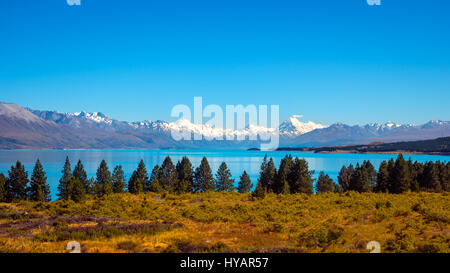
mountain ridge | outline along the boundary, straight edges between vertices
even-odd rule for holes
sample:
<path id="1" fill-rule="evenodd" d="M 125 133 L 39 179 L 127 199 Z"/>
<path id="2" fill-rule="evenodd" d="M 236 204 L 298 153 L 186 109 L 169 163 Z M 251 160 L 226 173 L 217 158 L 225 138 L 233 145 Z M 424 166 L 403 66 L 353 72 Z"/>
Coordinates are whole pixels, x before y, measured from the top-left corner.
<path id="1" fill-rule="evenodd" d="M 173 122 L 144 120 L 134 122 L 120 121 L 112 118 L 100 112 L 91 113 L 84 111 L 73 113 L 65 113 L 57 111 L 44 111 L 25 108 L 13 103 L 0 102 L 0 149 L 7 149 L 155 149 L 212 148 L 222 149 L 255 147 L 260 141 L 248 140 L 249 136 L 254 136 L 261 133 L 274 134 L 274 129 L 251 125 L 241 130 L 214 128 L 206 124 L 195 124 L 187 120 L 180 120 Z M 408 124 L 404 125 L 391 122 L 360 125 L 347 125 L 339 122 L 328 126 L 310 121 L 304 122 L 298 120 L 299 116 L 295 115 L 282 122 L 279 127 L 280 139 L 280 146 L 299 147 L 311 147 L 335 145 L 365 144 L 378 141 L 387 142 L 421 140 L 450 136 L 450 121 L 433 120 L 421 125 Z M 208 140 L 196 141 L 175 141 L 171 136 L 172 129 L 179 130 L 185 129 L 192 133 L 201 134 L 205 139 L 209 139 L 220 136 L 228 136 L 236 139 L 233 141 Z M 236 140 L 237 136 L 246 137 L 243 141 Z"/>

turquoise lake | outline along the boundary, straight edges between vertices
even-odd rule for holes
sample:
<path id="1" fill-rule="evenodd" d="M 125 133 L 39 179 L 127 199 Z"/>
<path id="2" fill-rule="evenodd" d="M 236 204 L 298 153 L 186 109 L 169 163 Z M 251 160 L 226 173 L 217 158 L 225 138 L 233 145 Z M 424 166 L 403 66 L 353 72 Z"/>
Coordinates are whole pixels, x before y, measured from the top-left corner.
<path id="1" fill-rule="evenodd" d="M 245 169 L 250 176 L 254 186 L 259 175 L 260 166 L 265 154 L 273 158 L 277 166 L 285 155 L 291 154 L 295 157 L 304 158 L 309 164 L 310 169 L 315 170 L 316 178 L 321 170 L 327 173 L 337 182 L 338 173 L 343 165 L 361 163 L 365 160 L 370 160 L 377 169 L 381 161 L 397 157 L 397 155 L 371 154 L 321 154 L 284 151 L 263 152 L 259 151 L 233 150 L 2 150 L 0 154 L 0 172 L 7 175 L 10 168 L 18 159 L 24 164 L 30 177 L 36 160 L 40 159 L 46 172 L 51 189 L 52 198 L 56 198 L 56 190 L 66 156 L 70 157 L 72 169 L 79 159 L 82 161 L 89 177 L 95 177 L 96 170 L 102 159 L 106 160 L 111 172 L 115 165 L 122 165 L 127 179 L 129 178 L 142 158 L 145 162 L 149 174 L 155 164 L 161 165 L 165 157 L 170 156 L 175 163 L 184 156 L 188 156 L 195 167 L 199 165 L 203 156 L 207 157 L 214 173 L 222 162 L 226 162 L 237 182 L 240 176 Z M 450 156 L 420 155 L 405 155 L 405 159 L 411 157 L 413 161 L 423 162 L 428 161 L 448 161 Z"/>

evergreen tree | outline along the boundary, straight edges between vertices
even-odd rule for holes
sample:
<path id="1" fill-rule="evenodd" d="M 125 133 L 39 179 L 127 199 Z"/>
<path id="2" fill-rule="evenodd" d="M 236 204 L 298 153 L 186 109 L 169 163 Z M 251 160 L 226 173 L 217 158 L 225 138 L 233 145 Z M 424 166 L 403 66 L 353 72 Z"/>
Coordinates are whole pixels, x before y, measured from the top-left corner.
<path id="1" fill-rule="evenodd" d="M 197 192 L 201 192 L 214 191 L 215 186 L 214 181 L 214 180 L 210 166 L 208 161 L 206 157 L 203 157 L 200 166 L 196 168 L 194 176 L 194 191 Z"/>
<path id="2" fill-rule="evenodd" d="M 7 192 L 6 176 L 5 178 L 4 174 L 0 173 L 0 202 L 7 202 L 8 190 Z"/>
<path id="3" fill-rule="evenodd" d="M 338 177 L 338 182 L 341 187 L 343 191 L 349 191 L 350 189 L 351 178 L 352 178 L 354 172 L 354 168 L 352 164 L 350 164 L 349 167 L 343 166 L 340 171 Z"/>
<path id="4" fill-rule="evenodd" d="M 395 165 L 393 170 L 392 171 L 392 181 L 391 187 L 392 187 L 390 192 L 393 193 L 399 194 L 407 191 L 410 190 L 411 186 L 411 178 L 408 165 L 406 161 L 404 159 L 402 154 L 400 154 L 395 162 Z"/>
<path id="5" fill-rule="evenodd" d="M 371 162 L 367 160 L 368 161 L 364 161 L 361 167 L 367 172 L 369 181 L 369 188 L 365 189 L 367 190 L 367 192 L 371 191 L 375 188 L 377 179 L 377 173 L 374 167 L 371 163 Z"/>
<path id="6" fill-rule="evenodd" d="M 442 168 L 445 168 L 445 170 L 442 170 L 446 173 L 442 176 L 441 184 L 442 190 L 445 191 L 449 192 L 450 190 L 450 162 L 449 162 Z M 444 163 L 443 164 L 444 166 Z"/>
<path id="7" fill-rule="evenodd" d="M 316 185 L 317 193 L 334 192 L 336 191 L 336 185 L 333 181 L 328 175 L 323 172 L 320 172 L 318 180 Z"/>
<path id="8" fill-rule="evenodd" d="M 47 176 L 46 178 L 45 172 L 41 163 L 39 159 L 37 159 L 31 178 L 30 186 L 28 191 L 29 199 L 33 201 L 48 202 L 51 200 L 50 193 L 50 188 L 48 184 L 47 183 Z"/>
<path id="9" fill-rule="evenodd" d="M 227 166 L 225 162 L 222 162 L 216 174 L 215 185 L 216 191 L 220 192 L 224 191 L 228 191 L 230 192 L 235 190 L 234 187 L 234 179 L 231 178 L 232 176 L 230 171 Z"/>
<path id="10" fill-rule="evenodd" d="M 264 188 L 263 187 L 261 182 L 258 182 L 255 188 L 255 189 L 252 194 L 252 197 L 255 198 L 263 199 L 265 196 L 265 192 L 266 192 Z"/>
<path id="11" fill-rule="evenodd" d="M 191 163 L 188 157 L 184 156 L 182 160 L 177 163 L 176 169 L 178 176 L 178 182 L 175 191 L 179 193 L 192 192 L 193 190 L 193 168 Z"/>
<path id="12" fill-rule="evenodd" d="M 29 181 L 28 178 L 28 173 L 26 172 L 24 167 L 20 161 L 17 161 L 15 166 L 11 166 L 11 170 L 9 172 L 8 170 L 9 176 L 6 183 L 7 185 L 9 196 L 7 197 L 8 201 L 12 201 L 25 200 L 27 199 L 27 185 Z"/>
<path id="13" fill-rule="evenodd" d="M 377 192 L 381 192 L 385 193 L 389 192 L 390 183 L 390 179 L 388 167 L 388 163 L 386 161 L 382 161 L 380 165 L 379 170 L 377 176 L 377 184 L 375 188 L 376 193 Z"/>
<path id="14" fill-rule="evenodd" d="M 290 173 L 293 163 L 291 155 L 284 157 L 281 161 L 279 169 L 277 173 L 276 178 L 274 182 L 274 192 L 280 194 L 288 194 L 290 193 L 288 176 Z"/>
<path id="15" fill-rule="evenodd" d="M 274 183 L 276 176 L 277 172 L 273 159 L 267 160 L 267 155 L 265 155 L 263 162 L 261 165 L 260 177 L 259 177 L 258 181 L 261 182 L 261 187 L 263 188 L 265 192 L 273 192 L 274 190 Z"/>
<path id="16" fill-rule="evenodd" d="M 446 166 L 447 178 L 446 180 L 442 182 L 442 185 L 443 189 L 447 191 L 448 193 L 450 190 L 450 162 L 448 162 Z"/>
<path id="17" fill-rule="evenodd" d="M 152 171 L 149 181 L 148 185 L 147 186 L 147 190 L 151 192 L 155 192 L 158 193 L 163 192 L 163 188 L 160 182 L 159 181 L 159 176 L 160 169 L 158 165 L 155 165 L 155 166 Z"/>
<path id="18" fill-rule="evenodd" d="M 419 192 L 420 190 L 420 188 L 418 180 L 418 175 L 415 168 L 414 164 L 412 161 L 411 157 L 409 157 L 409 159 L 407 162 L 408 167 L 410 175 L 410 190 L 414 192 Z"/>
<path id="19" fill-rule="evenodd" d="M 107 195 L 113 193 L 112 182 L 111 174 L 105 160 L 102 160 L 99 167 L 98 168 L 96 174 L 96 181 L 97 187 L 96 185 L 97 190 L 96 194 L 99 196 Z"/>
<path id="20" fill-rule="evenodd" d="M 178 181 L 178 175 L 174 165 L 170 157 L 168 155 L 163 162 L 161 166 L 159 174 L 160 174 L 159 179 L 159 181 L 165 191 L 172 192 L 174 192 L 176 188 Z"/>
<path id="21" fill-rule="evenodd" d="M 89 193 L 91 191 L 88 178 L 87 179 L 87 174 L 81 161 L 79 159 L 73 171 L 73 177 L 83 184 L 85 193 Z"/>
<path id="22" fill-rule="evenodd" d="M 126 184 L 125 179 L 124 172 L 121 165 L 117 165 L 114 169 L 113 171 L 112 178 L 112 184 L 113 192 L 116 193 L 123 193 L 125 190 Z"/>
<path id="23" fill-rule="evenodd" d="M 128 185 L 128 192 L 136 194 L 142 192 L 146 189 L 146 185 L 148 184 L 148 173 L 145 165 L 143 160 L 141 160 L 136 170 L 135 170 L 130 178 Z"/>
<path id="24" fill-rule="evenodd" d="M 411 190 L 417 192 L 418 192 L 421 190 L 420 181 L 423 174 L 424 166 L 423 164 L 416 161 L 417 162 L 414 162 L 412 167 L 413 171 L 412 170 L 413 175 L 411 175 L 412 182 L 411 183 Z"/>
<path id="25" fill-rule="evenodd" d="M 448 164 L 445 164 L 445 162 L 442 162 L 438 161 L 437 164 L 437 169 L 439 174 L 439 178 L 442 192 L 443 191 L 449 191 L 450 181 L 450 175 L 448 167 Z"/>
<path id="26" fill-rule="evenodd" d="M 69 157 L 66 157 L 66 160 L 63 168 L 62 173 L 63 174 L 59 182 L 58 189 L 58 196 L 60 199 L 67 200 L 69 199 L 69 195 L 67 187 L 72 176 L 72 174 L 70 162 Z"/>
<path id="27" fill-rule="evenodd" d="M 370 178 L 369 172 L 364 165 L 361 165 L 357 164 L 351 180 L 350 183 L 350 190 L 356 191 L 359 192 L 369 192 L 371 191 Z"/>
<path id="28" fill-rule="evenodd" d="M 94 178 L 92 176 L 89 180 L 88 178 L 88 188 L 87 186 L 88 191 L 84 193 L 94 195 L 98 192 L 99 192 L 99 190 L 97 187 L 96 189 L 97 185 L 97 184 Z"/>
<path id="29" fill-rule="evenodd" d="M 424 186 L 423 190 L 433 192 L 441 192 L 442 188 L 440 183 L 438 170 L 433 162 L 430 161 L 425 164 L 424 169 L 422 176 L 422 183 L 420 183 Z"/>
<path id="30" fill-rule="evenodd" d="M 309 169 L 307 161 L 303 159 L 295 158 L 294 162 L 288 177 L 289 184 L 289 188 L 291 193 L 302 193 L 313 194 L 313 184 L 315 179 L 313 177 L 314 171 L 309 171 Z"/>
<path id="31" fill-rule="evenodd" d="M 237 189 L 239 193 L 247 193 L 251 191 L 251 189 L 253 186 L 251 183 L 250 177 L 249 176 L 246 172 L 245 169 L 243 173 L 240 177 L 240 181 L 238 183 L 238 189 Z"/>
<path id="32" fill-rule="evenodd" d="M 68 198 L 69 200 L 73 200 L 75 202 L 80 202 L 84 200 L 85 198 L 85 185 L 79 180 L 73 176 L 71 176 L 67 185 Z"/>

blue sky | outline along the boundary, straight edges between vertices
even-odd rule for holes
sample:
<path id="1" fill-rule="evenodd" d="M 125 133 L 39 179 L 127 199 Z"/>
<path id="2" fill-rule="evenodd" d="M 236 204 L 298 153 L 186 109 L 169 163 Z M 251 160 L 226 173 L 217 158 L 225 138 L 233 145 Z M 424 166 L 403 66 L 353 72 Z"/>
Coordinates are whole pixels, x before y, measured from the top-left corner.
<path id="1" fill-rule="evenodd" d="M 423 123 L 432 119 L 450 120 L 450 0 L 382 0 L 382 6 L 368 6 L 365 0 L 276 1 L 252 0 L 166 0 L 162 1 L 98 0 L 81 0 L 81 6 L 68 6 L 65 0 L 37 1 L 15 0 L 3 2 L 0 11 L 0 101 L 12 102 L 32 108 L 74 112 L 82 110 L 103 112 L 114 118 L 131 121 L 147 119 L 170 119 L 170 109 L 177 104 L 193 105 L 193 96 L 202 96 L 205 104 L 279 104 L 282 120 L 293 114 L 302 114 L 304 119 L 329 124 L 339 121 L 350 124 L 361 124 L 391 120 L 402 123 Z"/>

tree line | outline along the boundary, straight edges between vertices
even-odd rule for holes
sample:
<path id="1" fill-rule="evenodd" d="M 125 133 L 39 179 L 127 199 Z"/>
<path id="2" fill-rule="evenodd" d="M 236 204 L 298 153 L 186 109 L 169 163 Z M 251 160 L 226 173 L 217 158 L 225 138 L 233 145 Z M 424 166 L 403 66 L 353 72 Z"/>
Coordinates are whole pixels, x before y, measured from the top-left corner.
<path id="1" fill-rule="evenodd" d="M 375 192 L 393 193 L 397 194 L 409 191 L 420 192 L 418 191 L 437 192 L 450 191 L 450 162 L 447 163 L 439 161 L 435 162 L 430 161 L 423 163 L 417 162 L 412 162 L 411 157 L 407 162 L 400 153 L 396 160 L 392 159 L 388 161 L 382 161 L 377 172 L 373 166 L 369 161 L 364 161 L 361 165 L 357 164 L 355 167 L 352 165 L 342 167 L 338 177 L 338 182 L 342 191 Z"/>
<path id="2" fill-rule="evenodd" d="M 287 194 L 304 193 L 308 194 L 330 192 L 343 192 L 347 191 L 368 192 L 402 193 L 409 191 L 422 191 L 441 192 L 450 190 L 450 164 L 438 161 L 422 163 L 407 161 L 400 154 L 396 160 L 383 161 L 380 165 L 378 173 L 369 161 L 365 161 L 361 164 L 345 166 L 341 168 L 336 184 L 326 173 L 320 172 L 314 191 L 314 171 L 310 170 L 307 161 L 290 155 L 283 158 L 277 170 L 273 160 L 266 155 L 263 160 L 256 186 L 252 193 L 254 197 L 262 198 L 266 193 Z M 62 172 L 58 187 L 58 198 L 64 200 L 83 201 L 87 195 L 102 196 L 114 193 L 123 193 L 127 191 L 134 194 L 145 192 L 159 192 L 180 193 L 218 191 L 237 191 L 241 193 L 248 193 L 252 191 L 253 185 L 248 174 L 244 170 L 235 189 L 235 182 L 226 163 L 222 162 L 214 176 L 207 158 L 203 157 L 199 166 L 195 170 L 188 157 L 184 157 L 175 164 L 168 155 L 160 166 L 156 164 L 149 175 L 143 159 L 139 162 L 138 166 L 127 182 L 121 165 L 116 165 L 111 173 L 105 160 L 101 161 L 96 173 L 96 177 L 89 179 L 80 159 L 72 170 L 70 161 L 67 156 Z M 27 172 L 21 162 L 17 161 L 8 172 L 8 178 L 0 173 L 0 202 L 10 202 L 24 200 L 47 202 L 51 200 L 50 191 L 45 172 L 38 158 L 35 165 L 30 180 Z"/>

